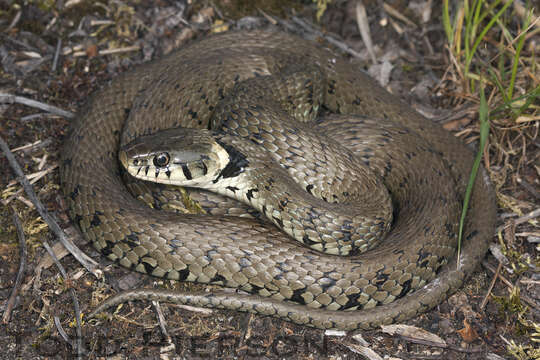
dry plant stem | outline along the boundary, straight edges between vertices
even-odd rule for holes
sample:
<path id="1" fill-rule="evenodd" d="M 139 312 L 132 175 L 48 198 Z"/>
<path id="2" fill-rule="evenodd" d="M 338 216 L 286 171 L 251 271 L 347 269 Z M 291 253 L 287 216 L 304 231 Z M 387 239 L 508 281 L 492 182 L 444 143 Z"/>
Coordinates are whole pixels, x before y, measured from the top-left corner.
<path id="1" fill-rule="evenodd" d="M 431 341 L 423 339 L 419 339 L 402 335 L 399 335 L 400 338 L 406 341 L 418 344 L 436 347 L 459 352 L 470 353 L 480 353 L 485 351 L 483 346 L 476 347 L 468 349 L 457 346 L 450 344 L 445 344 Z"/>
<path id="2" fill-rule="evenodd" d="M 163 335 L 166 340 L 166 342 L 170 343 L 171 342 L 171 338 L 167 330 L 167 326 L 166 321 L 159 302 L 157 301 L 152 301 L 152 304 L 156 312 L 161 331 Z"/>
<path id="3" fill-rule="evenodd" d="M 21 146 L 11 150 L 13 152 L 21 151 L 25 152 L 29 152 L 39 148 L 45 147 L 51 144 L 52 142 L 52 138 L 48 138 L 44 140 L 39 140 L 33 143 Z"/>
<path id="4" fill-rule="evenodd" d="M 365 45 L 371 58 L 372 63 L 376 65 L 377 61 L 374 50 L 368 21 L 365 7 L 361 0 L 358 0 L 356 4 L 356 19 L 360 34 Z"/>
<path id="5" fill-rule="evenodd" d="M 326 41 L 340 49 L 340 50 L 353 56 L 359 58 L 363 58 L 359 53 L 352 49 L 346 44 L 334 38 L 327 35 L 316 29 L 312 26 L 308 24 L 303 20 L 294 16 L 292 18 L 293 22 L 300 26 L 305 31 L 309 33 L 313 36 L 324 38 Z M 266 13 L 263 10 L 259 9 L 257 10 L 269 21 L 274 24 L 279 24 L 283 26 L 292 32 L 298 32 L 298 29 L 290 23 L 290 22 L 275 18 Z"/>
<path id="6" fill-rule="evenodd" d="M 69 252 L 92 274 L 97 277 L 101 277 L 101 270 L 98 269 L 98 264 L 79 249 L 66 235 L 55 220 L 51 217 L 43 205 L 37 197 L 32 187 L 8 146 L 0 135 L 0 148 L 4 153 L 11 167 L 15 173 L 19 182 L 20 182 L 29 198 L 36 208 L 39 214 L 48 225 L 51 230 L 59 239 Z"/>
<path id="7" fill-rule="evenodd" d="M 534 197 L 538 200 L 540 200 L 540 193 L 534 186 L 530 184 L 526 181 L 524 179 L 520 179 L 518 178 L 517 182 Z"/>
<path id="8" fill-rule="evenodd" d="M 337 47 L 341 50 L 353 56 L 359 58 L 363 57 L 357 52 L 344 43 L 330 36 L 324 34 L 320 31 L 314 28 L 303 20 L 297 17 L 293 16 L 292 21 L 303 28 L 306 31 L 319 37 L 324 38 L 328 42 L 333 45 Z"/>
<path id="9" fill-rule="evenodd" d="M 414 28 L 417 28 L 417 25 L 406 17 L 401 13 L 388 4 L 387 3 L 383 3 L 383 7 L 386 12 L 390 15 L 399 20 Z"/>
<path id="10" fill-rule="evenodd" d="M 17 233 L 19 242 L 20 263 L 14 286 L 13 287 L 6 306 L 5 311 L 2 317 L 2 323 L 7 324 L 10 320 L 12 310 L 15 304 L 16 298 L 19 291 L 26 268 L 27 250 L 24 232 L 20 219 L 14 208 L 12 209 L 13 215 L 13 221 L 16 228 Z"/>
<path id="11" fill-rule="evenodd" d="M 6 33 L 7 33 L 16 26 L 20 19 L 23 11 L 19 10 L 14 17 L 10 24 L 4 31 Z"/>
<path id="12" fill-rule="evenodd" d="M 0 103 L 4 103 L 9 104 L 17 103 L 25 105 L 31 107 L 40 109 L 56 115 L 62 116 L 70 119 L 75 116 L 73 113 L 66 111 L 54 106 L 50 105 L 34 100 L 19 96 L 4 93 L 0 93 Z"/>
<path id="13" fill-rule="evenodd" d="M 53 61 L 51 69 L 52 72 L 55 72 L 58 62 L 60 52 L 61 48 L 62 40 L 59 38 L 57 42 L 57 44 Z"/>
<path id="14" fill-rule="evenodd" d="M 480 309 L 483 310 L 487 303 L 489 298 L 489 296 L 491 293 L 502 268 L 502 262 L 499 262 L 499 263 L 488 290 L 480 306 Z"/>
<path id="15" fill-rule="evenodd" d="M 43 177 L 54 170 L 57 166 L 58 165 L 53 165 L 52 167 L 27 176 L 27 180 L 28 179 L 30 184 L 33 184 L 40 180 Z M 18 199 L 25 203 L 28 207 L 34 208 L 34 205 L 30 202 L 29 204 L 27 200 L 21 200 L 21 195 L 22 189 L 18 189 L 14 194 L 5 199 L 0 201 L 3 205 L 7 205 L 14 199 Z M 14 185 L 12 182 L 8 183 L 7 187 Z"/>
<path id="16" fill-rule="evenodd" d="M 521 293 L 520 294 L 519 296 L 521 300 L 522 300 L 530 306 L 536 311 L 540 311 L 540 305 L 536 303 L 537 302 L 526 295 Z M 499 274 L 498 277 L 503 283 L 509 287 L 508 291 L 511 292 L 515 285 L 511 283 L 508 279 L 506 279 L 503 275 Z M 495 274 L 497 270 L 485 260 L 481 262 L 483 266 L 490 271 Z"/>
<path id="17" fill-rule="evenodd" d="M 527 214 L 514 220 L 513 224 L 517 225 L 523 223 L 540 216 L 540 208 L 537 208 L 539 209 L 534 210 Z M 503 224 L 496 229 L 496 233 L 495 235 L 500 231 L 501 231 L 509 225 L 510 224 Z"/>
<path id="18" fill-rule="evenodd" d="M 81 317 L 80 308 L 76 293 L 73 288 L 70 287 L 69 290 L 71 298 L 73 303 L 76 323 L 76 333 L 77 337 L 76 342 L 77 354 L 79 359 L 82 359 L 82 340 Z M 43 238 L 42 243 L 45 248 L 55 263 L 66 283 L 68 281 L 68 277 L 67 273 L 57 258 L 52 249 Z M 63 330 L 62 327 L 58 328 Z"/>
<path id="19" fill-rule="evenodd" d="M 342 344 L 346 347 L 353 352 L 360 355 L 365 358 L 371 360 L 383 360 L 383 358 L 370 348 L 366 346 L 355 344 Z"/>
<path id="20" fill-rule="evenodd" d="M 59 334 L 65 342 L 71 345 L 72 342 L 71 341 L 68 335 L 65 331 L 58 316 L 54 316 L 54 322 L 56 327 Z"/>

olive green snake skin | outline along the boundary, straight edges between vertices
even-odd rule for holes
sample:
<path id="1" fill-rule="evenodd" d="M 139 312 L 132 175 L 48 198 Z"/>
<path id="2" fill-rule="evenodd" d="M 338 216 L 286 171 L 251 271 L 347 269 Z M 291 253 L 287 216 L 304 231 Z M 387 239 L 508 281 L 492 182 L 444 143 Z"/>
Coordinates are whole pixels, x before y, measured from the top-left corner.
<path id="1" fill-rule="evenodd" d="M 228 33 L 212 36 L 183 48 L 158 61 L 143 65 L 122 75 L 92 97 L 72 126 L 62 153 L 61 178 L 71 217 L 87 239 L 106 256 L 133 270 L 169 279 L 217 284 L 243 290 L 251 294 L 177 293 L 161 290 L 140 290 L 136 296 L 275 316 L 296 323 L 326 329 L 367 329 L 408 319 L 437 305 L 458 288 L 485 255 L 494 227 L 496 206 L 493 192 L 486 175 L 481 171 L 475 183 L 465 228 L 461 257 L 456 265 L 455 247 L 462 200 L 474 156 L 462 143 L 437 125 L 430 122 L 388 93 L 355 66 L 315 43 L 281 33 L 255 31 Z M 117 156 L 119 147 L 140 136 L 175 127 L 207 128 L 213 113 L 234 85 L 252 77 L 279 73 L 286 65 L 312 63 L 320 67 L 326 78 L 323 106 L 332 113 L 356 116 L 327 115 L 312 126 L 318 132 L 332 138 L 354 152 L 380 176 L 388 188 L 395 208 L 392 229 L 379 246 L 365 254 L 341 257 L 319 253 L 291 240 L 271 224 L 248 218 L 210 215 L 176 214 L 150 208 L 132 196 L 122 181 Z M 102 306 L 132 298 L 128 294 Z"/>

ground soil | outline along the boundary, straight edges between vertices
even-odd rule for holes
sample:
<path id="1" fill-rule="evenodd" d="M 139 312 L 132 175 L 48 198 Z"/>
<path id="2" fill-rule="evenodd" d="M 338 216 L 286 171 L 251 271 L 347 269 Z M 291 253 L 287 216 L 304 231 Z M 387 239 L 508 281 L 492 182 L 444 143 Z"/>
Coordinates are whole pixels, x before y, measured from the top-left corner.
<path id="1" fill-rule="evenodd" d="M 10 27 L 18 12 L 15 1 L 0 1 L 0 61 L 0 92 L 14 94 L 76 112 L 91 92 L 136 64 L 158 57 L 224 26 L 228 28 L 270 26 L 267 15 L 300 29 L 291 16 L 316 24 L 312 2 L 276 1 L 264 2 L 224 1 L 208 2 L 174 1 L 147 1 L 105 2 L 101 7 L 87 0 L 69 7 L 46 1 L 20 2 L 20 19 Z M 229 311 L 214 311 L 209 314 L 186 310 L 175 305 L 161 304 L 171 341 L 164 337 L 150 303 L 137 302 L 125 304 L 112 319 L 85 321 L 82 327 L 82 339 L 87 358 L 144 359 L 163 357 L 174 358 L 306 358 L 363 359 L 360 336 L 376 354 L 398 358 L 445 359 L 483 359 L 487 356 L 508 358 L 506 340 L 527 343 L 513 313 L 491 296 L 481 309 L 494 274 L 483 266 L 474 274 L 463 288 L 435 309 L 406 323 L 436 334 L 460 351 L 413 343 L 402 337 L 385 334 L 380 331 L 353 332 L 338 336 L 274 319 Z M 0 205 L 0 310 L 4 308 L 15 281 L 20 259 L 17 238 L 12 219 L 12 208 L 20 214 L 27 233 L 28 261 L 20 292 L 8 322 L 0 325 L 0 358 L 68 358 L 76 356 L 75 346 L 65 341 L 55 323 L 55 317 L 72 341 L 76 338 L 73 304 L 69 289 L 75 292 L 83 313 L 87 313 L 106 297 L 119 290 L 136 287 L 171 284 L 127 271 L 106 260 L 81 238 L 70 223 L 59 188 L 58 168 L 33 185 L 39 198 L 82 250 L 100 263 L 105 276 L 99 280 L 90 274 L 72 257 L 55 248 L 70 278 L 64 282 L 41 245 L 42 240 L 54 244 L 57 240 L 32 210 L 21 199 L 14 199 L 7 205 Z M 468 104 L 455 88 L 442 81 L 450 63 L 440 16 L 440 5 L 423 2 L 389 1 L 412 25 L 387 14 L 379 1 L 365 1 L 376 57 L 392 65 L 393 69 L 387 80 L 380 67 L 373 66 L 358 31 L 354 1 L 334 1 L 316 26 L 331 34 L 357 52 L 358 69 L 369 70 L 388 89 L 430 118 L 442 119 Z M 27 173 L 38 172 L 39 162 L 46 169 L 58 164 L 58 153 L 70 120 L 18 104 L 0 105 L 0 134 L 12 149 L 38 141 L 43 143 L 31 150 L 17 152 L 17 159 Z M 444 124 L 451 131 L 470 129 L 464 136 L 473 145 L 477 130 L 475 113 L 464 112 L 464 116 Z M 5 157 L 0 155 L 0 187 L 4 201 L 21 187 L 12 183 L 15 177 Z M 529 201 L 532 195 L 515 183 L 503 182 L 504 193 Z M 62 54 L 53 70 L 54 57 L 59 39 L 63 41 L 60 48 L 74 48 L 73 52 Z M 101 56 L 98 51 L 138 46 L 139 50 Z M 491 294 L 503 297 L 508 295 L 507 287 L 498 280 Z M 535 171 L 526 167 L 520 171 L 525 180 L 535 185 Z M 534 253 L 534 248 L 525 242 L 517 248 L 524 253 Z M 537 142 L 524 145 L 523 152 L 539 151 Z M 182 289 L 206 289 L 211 287 L 181 284 L 175 286 Z M 498 225 L 504 225 L 509 209 L 501 209 Z M 523 290 L 538 303 L 538 294 L 524 286 Z M 485 261 L 497 269 L 497 261 L 489 254 Z M 424 23 L 420 9 L 432 10 Z M 526 225 L 512 232 L 529 232 Z M 538 319 L 538 307 L 534 308 L 532 318 Z"/>

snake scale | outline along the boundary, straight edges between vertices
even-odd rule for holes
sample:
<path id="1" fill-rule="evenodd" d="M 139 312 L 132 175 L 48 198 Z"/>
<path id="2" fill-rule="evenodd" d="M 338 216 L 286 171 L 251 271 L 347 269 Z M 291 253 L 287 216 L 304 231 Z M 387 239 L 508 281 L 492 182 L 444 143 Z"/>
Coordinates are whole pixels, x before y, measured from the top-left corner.
<path id="1" fill-rule="evenodd" d="M 464 234 L 464 241 L 458 267 L 455 254 L 457 226 L 464 192 L 474 156 L 462 143 L 437 125 L 427 120 L 378 85 L 354 65 L 315 43 L 283 33 L 259 30 L 215 35 L 189 45 L 157 61 L 142 65 L 123 74 L 95 94 L 81 110 L 66 139 L 62 154 L 61 179 L 71 218 L 101 253 L 129 269 L 168 279 L 218 284 L 243 290 L 251 294 L 181 293 L 163 290 L 140 290 L 135 296 L 275 316 L 296 323 L 326 329 L 367 329 L 408 319 L 437 305 L 459 287 L 485 254 L 494 226 L 496 208 L 494 195 L 487 177 L 482 170 L 475 183 Z M 248 138 L 255 136 L 267 150 L 280 153 L 282 146 L 296 151 L 297 137 L 281 139 L 257 117 L 257 107 L 238 100 L 226 102 L 232 89 L 243 88 L 249 90 L 251 78 L 274 78 L 286 69 L 313 66 L 319 68 L 324 77 L 321 106 L 327 114 L 307 125 L 316 133 L 344 146 L 377 174 L 388 188 L 394 210 L 391 228 L 380 244 L 366 253 L 340 257 L 321 253 L 294 241 L 270 223 L 250 218 L 215 215 L 177 214 L 150 208 L 128 192 L 122 178 L 118 157 L 119 147 L 137 138 L 175 127 L 209 129 L 216 114 L 249 114 L 225 125 L 231 131 Z M 289 83 L 276 83 L 273 91 L 287 103 L 288 93 L 296 88 L 309 88 L 292 77 Z M 301 185 L 313 192 L 310 176 L 320 180 L 334 170 L 309 174 Z M 316 160 L 327 145 L 322 141 L 321 148 L 303 149 L 307 156 Z M 134 297 L 121 294 L 96 310 Z M 307 100 L 314 102 L 312 93 L 308 91 Z"/>

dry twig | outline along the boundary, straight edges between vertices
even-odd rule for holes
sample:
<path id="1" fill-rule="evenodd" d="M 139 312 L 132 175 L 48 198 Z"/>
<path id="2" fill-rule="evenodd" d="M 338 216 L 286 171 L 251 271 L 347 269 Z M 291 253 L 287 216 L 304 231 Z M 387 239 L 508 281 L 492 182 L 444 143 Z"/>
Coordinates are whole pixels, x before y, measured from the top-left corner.
<path id="1" fill-rule="evenodd" d="M 82 339 L 81 316 L 79 303 L 74 289 L 70 287 L 69 290 L 72 300 L 74 307 L 75 316 L 76 324 L 76 333 L 77 337 L 76 346 L 78 357 L 80 359 L 82 359 L 83 348 L 82 347 Z M 55 263 L 66 283 L 68 280 L 68 275 L 61 263 L 58 260 L 52 249 L 47 242 L 43 238 L 42 243 L 45 248 Z M 58 321 L 57 326 L 59 333 L 63 333 L 63 328 L 60 326 Z M 64 333 L 67 341 L 71 344 L 68 336 Z"/>
<path id="2" fill-rule="evenodd" d="M 356 4 L 356 19 L 358 27 L 360 34 L 370 56 L 372 63 L 375 64 L 377 63 L 370 31 L 369 23 L 367 17 L 366 10 L 361 0 L 358 0 Z"/>
<path id="3" fill-rule="evenodd" d="M 459 352 L 470 353 L 480 353 L 485 351 L 483 346 L 474 347 L 469 349 L 454 345 L 445 343 L 440 343 L 427 340 L 414 338 L 402 335 L 399 335 L 400 338 L 406 341 L 418 344 L 435 347 L 451 350 Z"/>
<path id="4" fill-rule="evenodd" d="M 8 146 L 1 136 L 0 139 L 0 148 L 4 153 L 9 163 L 16 175 L 18 180 L 23 187 L 31 202 L 32 202 L 43 219 L 48 225 L 51 230 L 59 239 L 66 248 L 87 270 L 97 277 L 101 277 L 101 272 L 98 268 L 98 264 L 79 249 L 66 235 L 55 220 L 51 217 L 41 202 L 37 197 L 32 187 Z"/>
<path id="5" fill-rule="evenodd" d="M 486 305 L 489 298 L 489 296 L 491 293 L 502 268 L 502 262 L 499 262 L 498 266 L 491 282 L 488 290 L 480 306 L 480 309 L 483 310 Z"/>
<path id="6" fill-rule="evenodd" d="M 363 58 L 360 54 L 351 48 L 346 44 L 328 35 L 323 34 L 323 33 L 307 23 L 303 20 L 293 15 L 292 21 L 303 28 L 304 30 L 324 39 L 331 44 L 337 47 L 343 51 L 353 56 L 359 58 Z"/>
<path id="7" fill-rule="evenodd" d="M 537 311 L 540 311 L 540 306 L 534 300 L 522 293 L 520 293 L 520 299 L 522 300 Z M 508 279 L 506 279 L 503 275 L 499 274 L 498 278 L 509 287 L 508 291 L 511 292 L 515 285 L 511 283 Z M 496 269 L 485 260 L 481 262 L 483 266 L 490 271 L 495 274 L 496 273 Z"/>
<path id="8" fill-rule="evenodd" d="M 68 111 L 63 110 L 57 107 L 50 105 L 31 99 L 19 96 L 4 93 L 0 93 L 0 103 L 12 104 L 17 103 L 25 105 L 31 107 L 40 109 L 56 115 L 57 115 L 72 119 L 75 115 Z"/>
<path id="9" fill-rule="evenodd" d="M 7 324 L 10 320 L 11 313 L 15 303 L 15 302 L 26 268 L 27 250 L 24 232 L 20 219 L 15 209 L 12 209 L 13 213 L 13 221 L 16 228 L 19 241 L 19 245 L 20 263 L 19 268 L 14 285 L 8 300 L 6 306 L 4 313 L 2 317 L 2 323 Z"/>

